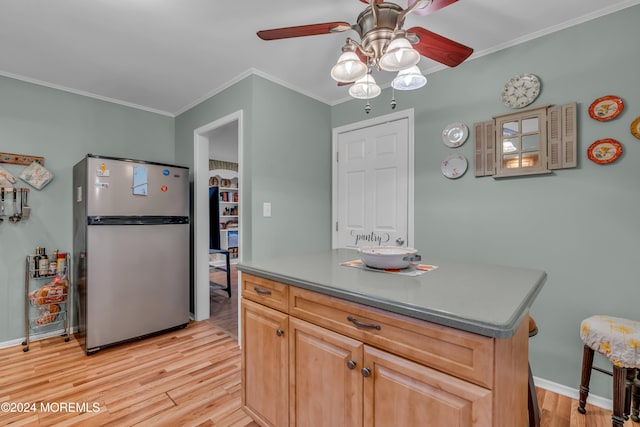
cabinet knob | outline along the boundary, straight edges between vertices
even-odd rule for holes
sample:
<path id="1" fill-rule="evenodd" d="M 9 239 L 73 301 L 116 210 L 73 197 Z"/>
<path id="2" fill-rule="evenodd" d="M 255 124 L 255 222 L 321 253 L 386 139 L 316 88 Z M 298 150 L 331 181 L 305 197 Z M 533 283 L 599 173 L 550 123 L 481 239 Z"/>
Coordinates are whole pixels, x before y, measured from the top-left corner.
<path id="1" fill-rule="evenodd" d="M 352 370 L 356 368 L 357 364 L 357 362 L 353 360 L 349 360 L 347 363 L 347 367 Z"/>
<path id="2" fill-rule="evenodd" d="M 284 334 L 284 330 L 280 329 L 276 329 L 278 330 L 276 332 L 277 336 L 283 336 Z"/>
<path id="3" fill-rule="evenodd" d="M 361 372 L 364 377 L 369 377 L 371 374 L 371 370 L 368 368 L 363 368 L 362 367 Z"/>
<path id="4" fill-rule="evenodd" d="M 403 239 L 400 237 L 399 236 L 396 240 L 397 245 L 401 246 L 402 245 L 404 244 L 404 239 Z"/>

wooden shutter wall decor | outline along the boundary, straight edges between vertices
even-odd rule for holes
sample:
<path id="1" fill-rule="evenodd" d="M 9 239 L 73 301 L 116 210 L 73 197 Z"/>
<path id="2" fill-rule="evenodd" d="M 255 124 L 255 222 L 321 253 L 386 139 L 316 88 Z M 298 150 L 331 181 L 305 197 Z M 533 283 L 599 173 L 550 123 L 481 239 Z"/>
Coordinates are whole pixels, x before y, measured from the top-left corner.
<path id="1" fill-rule="evenodd" d="M 548 110 L 548 168 L 553 169 L 572 168 L 577 166 L 577 128 L 576 124 L 577 118 L 576 102 L 563 105 L 550 107 Z"/>
<path id="2" fill-rule="evenodd" d="M 547 107 L 547 166 L 549 170 L 577 167 L 577 102 Z M 495 175 L 496 166 L 495 153 L 496 136 L 494 120 L 474 123 L 474 144 L 475 176 L 488 176 Z"/>
<path id="3" fill-rule="evenodd" d="M 494 121 L 489 121 L 474 123 L 474 157 L 475 163 L 474 168 L 475 176 L 489 176 L 495 174 L 495 142 Z"/>

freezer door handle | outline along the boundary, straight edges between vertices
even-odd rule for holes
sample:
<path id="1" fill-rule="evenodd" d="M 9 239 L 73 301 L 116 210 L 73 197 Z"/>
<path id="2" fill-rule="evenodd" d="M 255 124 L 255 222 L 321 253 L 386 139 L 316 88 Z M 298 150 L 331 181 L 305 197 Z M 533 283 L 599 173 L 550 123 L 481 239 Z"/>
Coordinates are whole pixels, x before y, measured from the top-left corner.
<path id="1" fill-rule="evenodd" d="M 87 219 L 87 225 L 152 225 L 175 224 L 189 224 L 189 217 L 175 216 L 89 216 Z"/>

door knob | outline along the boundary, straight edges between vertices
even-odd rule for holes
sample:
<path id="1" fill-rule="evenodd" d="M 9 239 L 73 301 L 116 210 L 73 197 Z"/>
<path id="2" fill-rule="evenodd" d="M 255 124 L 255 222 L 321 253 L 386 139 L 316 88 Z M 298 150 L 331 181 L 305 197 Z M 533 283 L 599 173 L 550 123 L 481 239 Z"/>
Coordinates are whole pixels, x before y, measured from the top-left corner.
<path id="1" fill-rule="evenodd" d="M 371 370 L 368 368 L 363 368 L 362 367 L 361 372 L 364 377 L 369 377 L 371 374 Z"/>
<path id="2" fill-rule="evenodd" d="M 280 329 L 276 329 L 278 330 L 276 332 L 277 336 L 282 336 L 284 334 L 284 330 Z"/>
<path id="3" fill-rule="evenodd" d="M 399 237 L 396 240 L 397 245 L 402 246 L 405 242 L 403 238 Z"/>
<path id="4" fill-rule="evenodd" d="M 357 364 L 358 363 L 353 360 L 349 360 L 347 363 L 347 367 L 352 370 L 355 369 L 355 368 Z"/>

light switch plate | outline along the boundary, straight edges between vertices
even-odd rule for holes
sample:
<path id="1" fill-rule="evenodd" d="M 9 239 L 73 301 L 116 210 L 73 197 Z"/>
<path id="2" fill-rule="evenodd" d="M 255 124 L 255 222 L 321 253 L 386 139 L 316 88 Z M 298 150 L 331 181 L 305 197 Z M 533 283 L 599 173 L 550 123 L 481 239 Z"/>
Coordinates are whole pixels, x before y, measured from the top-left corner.
<path id="1" fill-rule="evenodd" d="M 266 217 L 271 217 L 271 203 L 269 202 L 264 202 L 263 205 L 263 216 Z"/>

